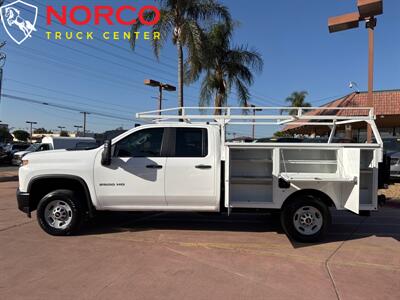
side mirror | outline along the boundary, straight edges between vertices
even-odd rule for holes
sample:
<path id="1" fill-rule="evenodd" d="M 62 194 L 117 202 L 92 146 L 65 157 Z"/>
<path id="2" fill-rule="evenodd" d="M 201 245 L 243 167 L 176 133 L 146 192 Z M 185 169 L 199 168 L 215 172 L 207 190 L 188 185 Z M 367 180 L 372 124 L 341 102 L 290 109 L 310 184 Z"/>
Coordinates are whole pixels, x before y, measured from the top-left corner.
<path id="1" fill-rule="evenodd" d="M 103 166 L 107 166 L 111 164 L 111 159 L 112 145 L 111 140 L 106 140 L 104 144 L 104 149 L 102 153 L 101 163 Z"/>

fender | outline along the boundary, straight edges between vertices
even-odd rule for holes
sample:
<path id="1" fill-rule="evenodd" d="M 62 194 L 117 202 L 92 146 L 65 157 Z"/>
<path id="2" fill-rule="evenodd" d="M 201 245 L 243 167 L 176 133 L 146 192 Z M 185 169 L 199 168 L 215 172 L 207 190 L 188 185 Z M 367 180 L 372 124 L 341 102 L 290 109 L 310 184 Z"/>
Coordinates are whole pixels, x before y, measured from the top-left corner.
<path id="1" fill-rule="evenodd" d="M 83 188 L 86 198 L 89 216 L 92 218 L 94 216 L 95 208 L 93 205 L 88 187 L 85 181 L 85 180 L 78 176 L 72 175 L 56 174 L 53 174 L 49 175 L 39 175 L 34 177 L 29 181 L 27 189 L 27 192 L 30 193 L 32 185 L 38 180 L 47 179 L 65 179 L 74 180 L 80 183 Z"/>

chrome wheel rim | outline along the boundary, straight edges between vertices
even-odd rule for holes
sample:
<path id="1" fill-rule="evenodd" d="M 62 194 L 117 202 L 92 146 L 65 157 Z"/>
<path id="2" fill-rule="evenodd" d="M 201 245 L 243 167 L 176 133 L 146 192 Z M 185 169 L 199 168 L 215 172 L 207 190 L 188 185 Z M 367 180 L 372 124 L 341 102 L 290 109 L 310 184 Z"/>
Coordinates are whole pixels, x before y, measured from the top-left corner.
<path id="1" fill-rule="evenodd" d="M 318 232 L 322 228 L 323 222 L 323 217 L 320 211 L 316 208 L 312 206 L 303 206 L 298 209 L 295 213 L 293 217 L 293 222 L 294 226 L 298 232 L 304 235 L 312 235 Z"/>
<path id="2" fill-rule="evenodd" d="M 46 205 L 45 212 L 45 220 L 47 224 L 53 228 L 58 229 L 65 229 L 71 222 L 73 214 L 72 209 L 69 204 L 64 201 L 60 200 L 53 200 Z"/>

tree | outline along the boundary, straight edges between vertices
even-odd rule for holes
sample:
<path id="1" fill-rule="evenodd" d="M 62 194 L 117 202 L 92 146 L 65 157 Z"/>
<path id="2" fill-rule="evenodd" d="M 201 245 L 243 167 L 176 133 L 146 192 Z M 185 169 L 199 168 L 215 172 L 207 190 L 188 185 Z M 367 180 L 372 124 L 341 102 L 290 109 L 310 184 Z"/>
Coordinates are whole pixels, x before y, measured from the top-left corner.
<path id="1" fill-rule="evenodd" d="M 276 137 L 283 137 L 288 136 L 288 134 L 281 131 L 278 131 L 274 133 L 273 136 Z"/>
<path id="2" fill-rule="evenodd" d="M 52 134 L 52 131 L 51 130 L 47 130 L 44 128 L 38 128 L 34 130 L 34 133 L 37 134 Z"/>
<path id="3" fill-rule="evenodd" d="M 8 129 L 9 128 L 1 127 L 0 128 L 0 142 L 7 142 L 12 140 L 13 138 Z"/>
<path id="4" fill-rule="evenodd" d="M 202 31 L 200 27 L 201 23 L 205 24 L 209 24 L 218 19 L 222 19 L 226 22 L 230 22 L 231 18 L 228 9 L 214 0 L 157 0 L 160 4 L 160 19 L 158 23 L 153 26 L 153 32 L 160 32 L 160 39 L 154 39 L 152 45 L 155 56 L 159 59 L 160 51 L 164 45 L 167 38 L 172 34 L 172 43 L 176 46 L 178 55 L 178 103 L 179 107 L 184 107 L 183 96 L 183 89 L 184 79 L 183 66 L 184 64 L 183 51 L 184 46 L 187 49 L 188 61 L 196 63 L 198 61 L 202 46 Z M 131 45 L 134 50 L 136 42 L 134 33 L 143 25 L 139 22 L 132 26 Z M 144 18 L 151 21 L 154 17 L 154 12 L 150 12 L 145 14 Z"/>
<path id="5" fill-rule="evenodd" d="M 21 141 L 27 141 L 29 139 L 30 135 L 29 133 L 23 130 L 17 130 L 13 132 L 14 137 L 18 140 Z"/>
<path id="6" fill-rule="evenodd" d="M 187 64 L 186 73 L 189 82 L 197 80 L 202 72 L 206 72 L 201 85 L 200 98 L 200 106 L 209 105 L 213 98 L 215 107 L 222 107 L 227 105 L 228 97 L 233 87 L 236 89 L 239 105 L 244 107 L 248 106 L 248 101 L 250 97 L 249 87 L 254 82 L 253 71 L 261 72 L 263 67 L 263 61 L 260 54 L 256 51 L 245 46 L 232 46 L 231 42 L 233 31 L 233 25 L 230 23 L 220 23 L 213 26 L 209 32 L 205 33 L 204 47 L 200 60 L 191 64 Z M 216 109 L 214 114 L 221 114 L 221 110 Z"/>
<path id="7" fill-rule="evenodd" d="M 60 133 L 60 137 L 69 137 L 69 133 L 66 131 L 61 131 Z"/>
<path id="8" fill-rule="evenodd" d="M 308 94 L 308 92 L 306 91 L 301 91 L 299 92 L 295 91 L 288 97 L 287 97 L 285 101 L 288 102 L 290 107 L 311 107 L 311 104 L 305 101 L 305 99 Z M 299 110 L 288 110 L 289 115 L 296 115 L 298 111 Z M 288 111 L 287 110 L 281 110 L 281 114 L 284 112 Z"/>

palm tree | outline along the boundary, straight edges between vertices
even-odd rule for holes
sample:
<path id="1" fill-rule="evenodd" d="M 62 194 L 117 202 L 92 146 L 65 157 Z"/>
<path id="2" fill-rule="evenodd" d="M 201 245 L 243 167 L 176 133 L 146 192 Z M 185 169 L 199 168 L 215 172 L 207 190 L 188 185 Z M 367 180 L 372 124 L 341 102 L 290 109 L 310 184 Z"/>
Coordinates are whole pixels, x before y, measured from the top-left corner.
<path id="1" fill-rule="evenodd" d="M 161 48 L 163 47 L 167 38 L 172 34 L 172 40 L 177 49 L 178 55 L 178 103 L 179 107 L 184 107 L 183 96 L 183 85 L 184 81 L 183 66 L 183 48 L 187 48 L 188 58 L 188 62 L 197 62 L 202 46 L 202 31 L 200 27 L 201 23 L 210 24 L 217 19 L 221 19 L 226 22 L 230 22 L 231 18 L 228 9 L 224 6 L 220 4 L 215 0 L 157 0 L 160 4 L 160 19 L 158 23 L 153 26 L 153 32 L 160 32 L 160 39 L 153 40 L 153 50 L 156 57 L 159 58 Z M 135 32 L 143 25 L 139 22 L 131 27 L 132 32 Z M 154 19 L 154 12 L 149 12 L 144 17 L 148 20 Z M 133 34 L 130 42 L 133 49 L 134 49 L 136 41 Z"/>
<path id="2" fill-rule="evenodd" d="M 204 70 L 205 74 L 201 85 L 200 98 L 200 106 L 209 105 L 213 98 L 215 107 L 222 107 L 227 105 L 228 97 L 233 87 L 236 89 L 239 105 L 244 107 L 248 106 L 248 101 L 250 97 L 249 87 L 254 81 L 252 70 L 261 72 L 263 67 L 263 61 L 260 54 L 254 50 L 249 50 L 247 46 L 232 46 L 231 41 L 234 27 L 231 22 L 215 24 L 208 33 L 204 33 L 204 40 L 203 51 L 199 61 L 191 62 L 190 66 L 187 65 L 186 76 L 189 81 L 196 81 Z M 221 110 L 216 109 L 214 114 L 221 114 Z"/>
<path id="3" fill-rule="evenodd" d="M 308 92 L 306 91 L 299 91 L 301 92 L 295 91 L 290 96 L 285 99 L 286 102 L 288 102 L 290 107 L 311 107 L 311 104 L 305 101 L 305 99 L 308 94 Z M 299 110 L 294 109 L 293 110 L 289 110 L 288 113 L 290 115 L 296 115 L 298 111 Z M 286 110 L 281 110 L 281 114 L 284 112 L 288 111 Z"/>

